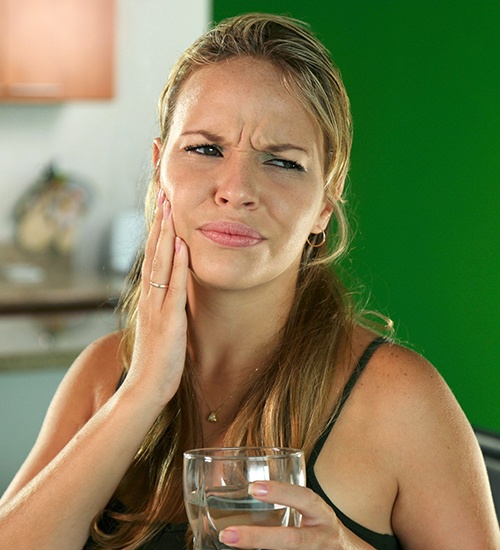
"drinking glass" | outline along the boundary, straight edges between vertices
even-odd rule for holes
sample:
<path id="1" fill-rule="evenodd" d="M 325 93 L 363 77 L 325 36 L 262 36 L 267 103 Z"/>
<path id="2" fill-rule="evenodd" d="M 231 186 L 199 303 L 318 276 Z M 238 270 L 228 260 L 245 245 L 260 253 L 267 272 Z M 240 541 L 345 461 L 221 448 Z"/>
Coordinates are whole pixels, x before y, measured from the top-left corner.
<path id="1" fill-rule="evenodd" d="M 184 499 L 188 519 L 193 532 L 194 542 L 193 550 L 222 550 L 232 548 L 218 541 L 219 532 L 232 525 L 285 526 L 298 526 L 301 517 L 296 510 L 280 504 L 266 503 L 252 497 L 248 492 L 249 483 L 256 481 L 275 480 L 305 486 L 305 464 L 303 451 L 289 448 L 269 447 L 236 447 L 234 448 L 213 448 L 197 449 L 185 452 L 183 476 Z"/>

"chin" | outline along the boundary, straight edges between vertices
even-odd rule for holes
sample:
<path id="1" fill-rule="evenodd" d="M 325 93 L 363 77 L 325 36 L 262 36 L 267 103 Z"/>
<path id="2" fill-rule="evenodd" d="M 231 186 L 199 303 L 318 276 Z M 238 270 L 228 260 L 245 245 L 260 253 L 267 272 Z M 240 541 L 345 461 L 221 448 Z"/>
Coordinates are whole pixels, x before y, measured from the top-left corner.
<path id="1" fill-rule="evenodd" d="M 208 254 L 206 249 L 200 250 L 192 247 L 190 257 L 190 270 L 194 282 L 201 287 L 230 291 L 240 291 L 260 288 L 270 285 L 278 285 L 285 287 L 296 282 L 296 277 L 300 263 L 300 255 L 291 261 L 286 261 L 286 258 L 275 258 L 270 254 L 257 250 L 252 250 L 235 254 L 234 251 L 220 253 L 216 250 Z"/>
<path id="2" fill-rule="evenodd" d="M 224 290 L 241 290 L 261 285 L 267 277 L 262 265 L 262 258 L 258 258 L 255 254 L 251 255 L 237 255 L 232 252 L 228 255 L 226 251 L 222 254 L 215 252 L 208 254 L 206 250 L 201 251 L 191 248 L 190 259 L 190 269 L 192 277 L 195 283 L 203 287 Z"/>
<path id="3" fill-rule="evenodd" d="M 201 287 L 209 289 L 229 291 L 236 291 L 245 290 L 259 285 L 259 281 L 250 280 L 247 272 L 246 274 L 238 273 L 229 273 L 225 270 L 218 269 L 212 270 L 191 268 L 191 276 L 194 283 Z"/>

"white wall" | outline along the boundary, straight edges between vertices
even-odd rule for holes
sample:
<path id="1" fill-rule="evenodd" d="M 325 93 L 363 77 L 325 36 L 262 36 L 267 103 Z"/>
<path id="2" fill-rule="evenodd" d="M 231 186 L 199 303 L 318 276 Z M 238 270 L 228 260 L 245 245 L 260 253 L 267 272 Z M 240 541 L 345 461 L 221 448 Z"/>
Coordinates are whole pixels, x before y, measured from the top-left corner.
<path id="1" fill-rule="evenodd" d="M 103 245 L 103 233 L 115 215 L 127 209 L 134 208 L 142 197 L 149 172 L 152 139 L 156 136 L 156 103 L 171 66 L 179 54 L 200 34 L 206 29 L 210 16 L 210 0 L 117 0 L 116 94 L 112 101 L 72 102 L 53 105 L 19 105 L 0 103 L 0 242 L 12 238 L 12 209 L 19 196 L 33 183 L 50 161 L 56 162 L 61 169 L 88 179 L 94 188 L 94 200 L 92 209 L 85 218 L 78 242 L 76 260 L 79 265 L 96 265 Z"/>

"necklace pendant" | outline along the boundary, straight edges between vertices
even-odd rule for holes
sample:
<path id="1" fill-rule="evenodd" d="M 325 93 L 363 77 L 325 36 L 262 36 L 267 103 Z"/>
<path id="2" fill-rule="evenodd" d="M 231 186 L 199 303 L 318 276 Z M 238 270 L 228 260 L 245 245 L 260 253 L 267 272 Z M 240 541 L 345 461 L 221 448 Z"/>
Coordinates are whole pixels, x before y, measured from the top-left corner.
<path id="1" fill-rule="evenodd" d="M 208 415 L 207 420 L 208 422 L 215 423 L 218 421 L 217 416 L 215 410 Z"/>

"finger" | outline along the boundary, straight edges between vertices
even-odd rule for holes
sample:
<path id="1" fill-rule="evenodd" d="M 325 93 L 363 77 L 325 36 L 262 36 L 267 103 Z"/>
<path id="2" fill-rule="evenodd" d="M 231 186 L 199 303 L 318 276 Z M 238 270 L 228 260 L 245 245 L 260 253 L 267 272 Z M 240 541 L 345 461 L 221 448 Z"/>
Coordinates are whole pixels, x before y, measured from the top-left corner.
<path id="1" fill-rule="evenodd" d="M 165 200 L 165 195 L 162 189 L 158 195 L 158 200 L 151 228 L 146 242 L 144 258 L 142 266 L 142 284 L 141 288 L 143 297 L 148 294 L 150 286 L 149 283 L 151 276 L 152 265 L 157 245 L 158 238 L 160 233 L 163 214 L 163 204 Z"/>
<path id="2" fill-rule="evenodd" d="M 149 280 L 150 284 L 149 294 L 156 300 L 162 301 L 166 294 L 170 280 L 174 250 L 174 245 L 175 233 L 172 222 L 170 202 L 166 200 L 162 206 L 162 217 L 159 232 L 157 236 L 156 245 L 151 263 L 151 267 Z M 160 287 L 155 285 L 163 285 Z"/>
<path id="3" fill-rule="evenodd" d="M 173 343 L 168 346 L 170 355 L 169 359 L 172 364 L 178 366 L 171 371 L 170 383 L 177 379 L 175 386 L 178 387 L 185 363 L 186 347 L 187 321 L 186 309 L 187 295 L 188 261 L 188 253 L 186 244 L 177 236 L 175 242 L 174 256 L 168 291 L 159 311 L 161 320 L 158 326 L 160 331 L 165 335 L 166 340 Z"/>
<path id="4" fill-rule="evenodd" d="M 284 505 L 292 508 L 298 511 L 302 516 L 302 520 L 301 525 L 317 525 L 323 522 L 327 522 L 331 521 L 331 509 L 322 498 L 311 490 L 305 487 L 284 482 L 274 481 L 258 481 L 249 485 L 249 493 L 260 501 Z"/>
<path id="5" fill-rule="evenodd" d="M 309 539 L 307 531 L 303 529 L 290 527 L 266 527 L 244 526 L 237 526 L 227 528 L 220 532 L 219 537 L 220 542 L 235 548 L 245 549 L 266 548 L 276 550 L 316 550 L 317 546 Z"/>
<path id="6" fill-rule="evenodd" d="M 187 246 L 181 238 L 176 235 L 174 242 L 174 258 L 169 283 L 168 302 L 181 310 L 185 310 L 187 295 L 188 260 Z"/>

